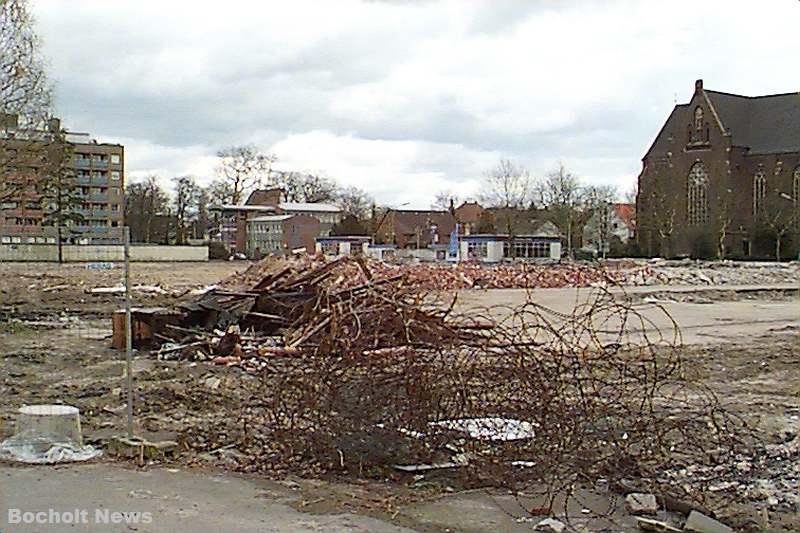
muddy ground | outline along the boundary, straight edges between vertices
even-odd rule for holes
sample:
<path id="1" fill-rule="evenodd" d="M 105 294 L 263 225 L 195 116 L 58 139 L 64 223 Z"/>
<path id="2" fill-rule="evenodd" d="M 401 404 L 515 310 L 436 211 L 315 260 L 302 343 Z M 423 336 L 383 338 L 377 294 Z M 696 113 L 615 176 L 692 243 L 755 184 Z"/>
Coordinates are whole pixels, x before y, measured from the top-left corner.
<path id="1" fill-rule="evenodd" d="M 120 353 L 109 348 L 111 323 L 106 313 L 121 306 L 120 296 L 88 293 L 86 288 L 118 285 L 122 269 L 90 270 L 81 265 L 57 266 L 0 265 L 0 308 L 8 313 L 0 328 L 0 440 L 12 434 L 15 408 L 32 403 L 67 403 L 80 407 L 86 441 L 102 446 L 107 438 L 125 432 L 124 364 Z M 682 351 L 687 369 L 719 394 L 730 409 L 760 427 L 765 441 L 777 446 L 798 438 L 800 418 L 800 304 L 789 291 L 774 290 L 729 297 L 715 295 L 712 302 L 682 295 L 669 300 L 670 310 L 689 329 L 705 315 L 710 318 Z M 450 496 L 449 492 L 461 490 L 447 479 L 400 477 L 390 480 L 294 479 L 276 471 L 274 478 L 283 481 L 271 491 L 280 494 L 280 501 L 300 511 L 328 517 L 341 512 L 379 518 L 383 523 L 420 531 L 476 531 L 530 529 L 530 516 L 514 497 L 484 492 Z M 161 467 L 196 469 L 197 476 L 224 476 L 237 452 L 225 442 L 186 443 L 184 435 L 234 414 L 228 400 L 216 393 L 247 377 L 239 368 L 196 363 L 157 360 L 146 353 L 135 353 L 137 434 L 153 439 L 174 439 L 181 443 L 181 456 Z M 796 454 L 786 459 L 783 472 L 770 471 L 774 487 L 752 495 L 752 505 L 732 507 L 723 518 L 742 527 L 762 527 L 764 508 L 771 526 L 788 531 L 800 530 L 799 507 L 792 508 L 786 502 L 796 493 L 800 468 Z M 199 287 L 209 285 L 246 265 L 238 263 L 212 263 L 195 265 L 134 264 L 132 276 L 135 284 L 159 284 L 166 294 L 138 294 L 135 301 L 138 305 L 167 304 Z M 522 294 L 509 291 L 482 291 L 461 296 L 465 303 L 511 303 Z M 4 479 L 32 482 L 26 468 L 3 466 Z M 552 306 L 569 305 L 570 298 L 553 291 L 539 293 L 542 301 Z M 653 299 L 670 298 L 670 293 L 654 288 Z M 105 457 L 100 463 L 116 469 L 113 458 Z M 776 491 L 782 497 L 778 505 L 769 500 Z M 622 517 L 623 529 L 632 528 L 630 519 Z M 600 530 L 600 524 L 589 524 L 589 530 Z M 8 321 L 9 316 L 30 319 Z M 746 490 L 744 485 L 727 490 Z M 463 523 L 470 512 L 470 525 Z"/>

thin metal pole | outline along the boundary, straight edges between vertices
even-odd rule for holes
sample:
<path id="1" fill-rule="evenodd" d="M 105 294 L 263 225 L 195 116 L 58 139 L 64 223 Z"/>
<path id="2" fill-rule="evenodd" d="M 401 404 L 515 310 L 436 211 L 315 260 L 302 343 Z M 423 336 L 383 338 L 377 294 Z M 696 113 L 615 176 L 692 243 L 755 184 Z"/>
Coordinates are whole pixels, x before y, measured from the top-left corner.
<path id="1" fill-rule="evenodd" d="M 127 435 L 129 439 L 133 439 L 133 390 L 132 367 L 132 326 L 131 303 L 130 278 L 130 228 L 126 225 L 123 229 L 124 239 L 124 266 L 125 288 L 125 305 L 126 327 L 125 331 L 126 339 L 126 372 L 127 406 L 126 410 L 127 416 Z"/>

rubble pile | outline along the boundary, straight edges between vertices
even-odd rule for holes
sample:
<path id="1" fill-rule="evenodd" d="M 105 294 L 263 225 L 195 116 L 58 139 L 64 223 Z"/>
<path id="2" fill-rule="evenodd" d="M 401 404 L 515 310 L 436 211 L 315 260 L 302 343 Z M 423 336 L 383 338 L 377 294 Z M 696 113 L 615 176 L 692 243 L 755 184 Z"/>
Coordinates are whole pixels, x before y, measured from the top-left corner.
<path id="1" fill-rule="evenodd" d="M 297 357 L 309 349 L 330 348 L 338 339 L 336 334 L 367 339 L 362 351 L 367 355 L 383 355 L 410 345 L 440 345 L 447 342 L 465 342 L 476 335 L 470 331 L 486 329 L 486 323 L 458 323 L 446 320 L 449 312 L 403 273 L 374 273 L 363 259 L 342 258 L 332 261 L 309 257 L 287 259 L 269 259 L 256 263 L 241 274 L 235 274 L 207 292 L 181 304 L 179 320 L 168 320 L 154 333 L 162 343 L 156 354 L 162 358 L 210 359 L 217 364 L 241 364 L 251 369 L 261 368 L 268 357 Z"/>
<path id="2" fill-rule="evenodd" d="M 491 266 L 465 262 L 452 265 L 433 264 L 390 265 L 381 263 L 375 266 L 380 273 L 387 275 L 394 273 L 404 273 L 411 282 L 423 288 L 434 290 L 452 290 L 476 288 L 495 289 L 586 287 L 603 282 L 616 285 L 625 284 L 636 277 L 645 278 L 649 276 L 649 268 L 643 267 L 627 270 L 618 269 L 610 270 L 595 265 L 574 263 L 552 264 L 511 263 Z"/>
<path id="3" fill-rule="evenodd" d="M 776 263 L 720 261 L 716 262 L 682 261 L 668 261 L 658 260 L 652 262 L 643 270 L 644 276 L 638 279 L 636 284 L 649 285 L 689 285 L 693 286 L 722 285 L 759 285 L 782 284 L 796 284 L 800 278 L 800 263 Z"/>
<path id="4" fill-rule="evenodd" d="M 357 475 L 424 475 L 429 471 L 447 470 L 474 481 L 515 490 L 563 487 L 601 478 L 612 483 L 625 479 L 647 480 L 645 488 L 659 494 L 670 488 L 660 475 L 678 451 L 704 465 L 708 460 L 695 443 L 731 450 L 744 432 L 721 408 L 712 393 L 685 380 L 679 353 L 668 331 L 629 337 L 628 328 L 607 329 L 609 317 L 642 320 L 629 299 L 614 299 L 603 289 L 572 315 L 553 312 L 529 300 L 502 323 L 492 322 L 492 310 L 472 311 L 468 317 L 455 313 L 453 302 L 435 300 L 410 269 L 387 269 L 353 257 L 330 261 L 294 258 L 259 262 L 206 293 L 183 303 L 178 319 L 153 330 L 160 347 L 155 353 L 191 357 L 199 353 L 216 363 L 247 368 L 239 383 L 217 388 L 213 394 L 234 397 L 238 407 L 230 407 L 221 419 L 187 428 L 182 435 L 183 445 L 203 454 L 222 449 L 241 471 L 346 472 Z M 683 391 L 686 399 L 677 413 L 661 408 Z"/>

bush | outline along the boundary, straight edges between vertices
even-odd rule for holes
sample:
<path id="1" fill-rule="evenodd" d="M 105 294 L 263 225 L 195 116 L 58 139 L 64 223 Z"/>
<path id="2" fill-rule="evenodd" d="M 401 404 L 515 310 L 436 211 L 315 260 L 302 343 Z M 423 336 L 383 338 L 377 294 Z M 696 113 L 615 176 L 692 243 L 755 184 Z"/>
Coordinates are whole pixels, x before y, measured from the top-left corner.
<path id="1" fill-rule="evenodd" d="M 213 241 L 208 244 L 209 256 L 210 260 L 226 260 L 231 256 L 230 252 L 225 244 L 219 241 Z"/>

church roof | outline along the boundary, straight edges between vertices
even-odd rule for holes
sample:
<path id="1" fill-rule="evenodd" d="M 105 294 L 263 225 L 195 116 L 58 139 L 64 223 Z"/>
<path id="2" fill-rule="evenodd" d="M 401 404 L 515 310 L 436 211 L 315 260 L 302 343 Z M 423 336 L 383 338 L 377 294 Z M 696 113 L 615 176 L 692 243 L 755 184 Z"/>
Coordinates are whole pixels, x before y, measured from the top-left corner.
<path id="1" fill-rule="evenodd" d="M 727 132 L 731 134 L 733 146 L 748 147 L 751 154 L 766 153 L 800 152 L 800 93 L 791 93 L 752 97 L 744 96 L 709 90 L 705 92 L 719 116 L 720 120 Z"/>

